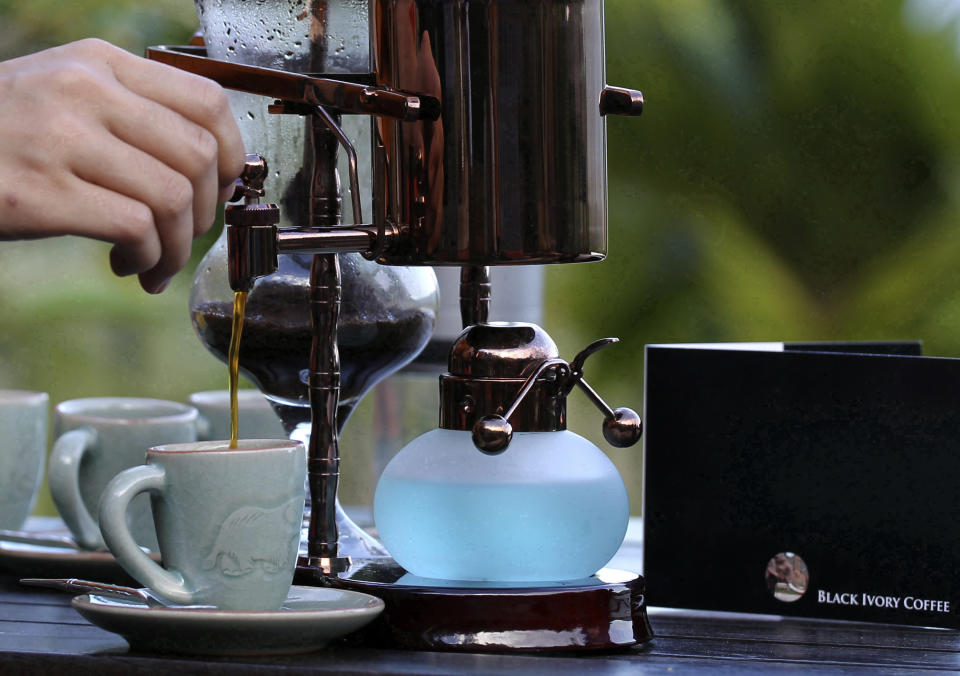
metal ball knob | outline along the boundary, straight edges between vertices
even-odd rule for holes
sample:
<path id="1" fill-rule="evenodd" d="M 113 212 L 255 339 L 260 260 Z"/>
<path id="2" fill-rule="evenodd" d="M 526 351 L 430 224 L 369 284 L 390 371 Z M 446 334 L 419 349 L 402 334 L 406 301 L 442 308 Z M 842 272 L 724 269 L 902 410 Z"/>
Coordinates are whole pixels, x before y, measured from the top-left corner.
<path id="1" fill-rule="evenodd" d="M 247 154 L 244 168 L 235 183 L 233 196 L 227 201 L 236 202 L 246 197 L 262 197 L 264 193 L 263 186 L 269 172 L 266 159 L 257 154 Z"/>
<path id="2" fill-rule="evenodd" d="M 505 451 L 512 439 L 513 430 L 509 422 L 503 417 L 499 415 L 490 415 L 477 420 L 472 429 L 472 440 L 477 449 L 488 455 L 496 455 Z"/>
<path id="3" fill-rule="evenodd" d="M 258 154 L 247 154 L 245 158 L 245 165 L 240 177 L 245 184 L 255 189 L 262 189 L 269 172 L 269 169 L 265 158 Z"/>
<path id="4" fill-rule="evenodd" d="M 608 443 L 615 447 L 623 448 L 633 445 L 642 437 L 642 421 L 639 415 L 630 408 L 623 407 L 615 409 L 613 417 L 605 419 L 603 423 L 603 434 Z"/>

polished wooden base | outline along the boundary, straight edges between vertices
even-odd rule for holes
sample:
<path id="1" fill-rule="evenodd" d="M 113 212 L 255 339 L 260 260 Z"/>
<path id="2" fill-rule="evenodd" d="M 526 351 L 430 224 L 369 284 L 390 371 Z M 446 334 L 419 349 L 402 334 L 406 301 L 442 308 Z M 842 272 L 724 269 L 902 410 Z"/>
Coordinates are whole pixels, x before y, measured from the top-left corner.
<path id="1" fill-rule="evenodd" d="M 436 650 L 475 652 L 597 651 L 626 648 L 648 641 L 653 635 L 646 615 L 644 577 L 634 573 L 605 569 L 584 580 L 532 586 L 528 583 L 487 583 L 432 580 L 412 576 L 391 559 L 370 559 L 354 563 L 347 571 L 332 576 L 306 566 L 298 567 L 295 584 L 323 584 L 341 587 L 378 596 L 386 602 L 386 610 L 364 634 L 363 640 L 373 645 Z"/>

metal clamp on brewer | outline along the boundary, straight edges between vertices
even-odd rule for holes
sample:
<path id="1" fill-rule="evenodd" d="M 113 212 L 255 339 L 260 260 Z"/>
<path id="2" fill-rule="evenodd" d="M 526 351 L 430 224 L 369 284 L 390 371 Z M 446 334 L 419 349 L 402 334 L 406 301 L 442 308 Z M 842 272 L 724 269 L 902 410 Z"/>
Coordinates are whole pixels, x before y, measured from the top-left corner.
<path id="1" fill-rule="evenodd" d="M 544 330 L 533 324 L 506 323 L 502 324 L 477 324 L 466 329 L 456 341 L 450 355 L 450 372 L 440 376 L 440 428 L 455 430 L 470 430 L 474 444 L 481 451 L 492 455 L 505 452 L 515 432 L 550 432 L 566 430 L 566 398 L 574 386 L 580 386 L 604 414 L 603 433 L 608 442 L 617 447 L 628 447 L 639 441 L 642 430 L 641 418 L 630 408 L 611 409 L 583 379 L 583 364 L 587 357 L 603 347 L 619 341 L 615 338 L 605 338 L 591 344 L 569 363 L 560 358 L 556 346 Z"/>

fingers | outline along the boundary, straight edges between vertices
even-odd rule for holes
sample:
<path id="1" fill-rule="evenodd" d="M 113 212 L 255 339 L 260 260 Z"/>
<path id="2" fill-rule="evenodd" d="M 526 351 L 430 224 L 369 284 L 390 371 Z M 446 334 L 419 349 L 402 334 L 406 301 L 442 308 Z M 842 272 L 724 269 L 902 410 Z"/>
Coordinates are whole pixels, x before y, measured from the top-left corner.
<path id="1" fill-rule="evenodd" d="M 192 188 L 192 219 L 194 237 L 203 234 L 214 220 L 222 190 L 218 173 L 218 144 L 213 134 L 175 112 L 151 101 L 122 90 L 114 92 L 116 99 L 109 107 L 108 128 L 119 139 L 151 156 L 189 180 Z M 137 115 L 130 115 L 131 110 L 137 111 Z"/>
<path id="2" fill-rule="evenodd" d="M 219 203 L 232 194 L 234 181 L 243 168 L 244 152 L 240 134 L 222 89 L 215 82 L 134 56 L 102 41 L 86 40 L 0 64 L 0 102 L 0 145 L 15 151 L 0 157 L 0 182 L 32 183 L 39 201 L 23 194 L 16 213 L 0 213 L 0 235 L 39 236 L 71 233 L 114 242 L 110 263 L 117 275 L 138 274 L 144 289 L 157 293 L 187 261 L 192 238 L 211 226 Z M 65 211 L 62 204 L 74 200 Z"/>
<path id="3" fill-rule="evenodd" d="M 6 204 L 10 217 L 16 219 L 22 214 L 43 212 L 45 233 L 61 235 L 76 235 L 113 243 L 110 258 L 112 270 L 120 276 L 139 274 L 141 286 L 150 293 L 158 293 L 166 287 L 171 277 L 182 268 L 189 256 L 192 236 L 189 209 L 176 213 L 174 207 L 167 207 L 166 222 L 158 222 L 153 209 L 138 199 L 90 182 L 80 175 L 62 174 L 52 183 L 47 176 L 24 176 L 18 181 L 16 202 Z M 27 238 L 38 236 L 32 228 L 19 231 L 15 229 L 8 232 L 9 236 Z"/>
<path id="4" fill-rule="evenodd" d="M 120 274 L 130 274 L 151 269 L 156 266 L 162 255 L 162 245 L 152 212 L 147 206 L 137 200 L 88 182 L 70 173 L 61 173 L 53 177 L 41 172 L 27 172 L 19 176 L 15 186 L 17 198 L 14 204 L 7 202 L 7 212 L 14 221 L 26 222 L 33 213 L 43 212 L 45 229 L 39 234 L 77 235 L 115 243 L 110 260 Z M 13 229 L 7 232 L 9 236 L 23 238 L 37 236 L 35 228 L 26 227 L 21 230 Z"/>
<path id="5" fill-rule="evenodd" d="M 119 140 L 107 138 L 95 148 L 73 159 L 73 172 L 78 179 L 128 198 L 148 208 L 152 222 L 145 228 L 141 218 L 115 232 L 112 238 L 116 245 L 111 253 L 111 264 L 115 273 L 121 275 L 139 273 L 141 285 L 149 292 L 156 293 L 165 288 L 171 277 L 185 265 L 189 257 L 194 231 L 194 198 L 192 184 L 184 175 L 170 168 L 153 156 Z"/>
<path id="6" fill-rule="evenodd" d="M 137 57 L 101 41 L 92 40 L 81 43 L 81 48 L 97 52 L 110 69 L 123 91 L 131 94 L 127 101 L 119 101 L 111 110 L 121 113 L 112 118 L 113 129 L 121 138 L 155 156 L 190 178 L 194 185 L 196 200 L 196 233 L 200 234 L 208 228 L 217 205 L 231 196 L 234 182 L 244 167 L 245 152 L 239 130 L 222 87 L 212 81 L 178 69 Z M 140 97 L 143 115 L 130 116 L 130 110 L 135 107 L 134 97 Z"/>
<path id="7" fill-rule="evenodd" d="M 222 88 L 213 81 L 166 65 L 140 58 L 105 43 L 92 40 L 92 49 L 103 51 L 103 57 L 112 70 L 119 83 L 132 92 L 155 102 L 178 113 L 192 122 L 213 134 L 217 144 L 218 158 L 217 164 L 219 185 L 224 188 L 232 184 L 243 169 L 245 153 L 238 126 L 230 110 L 227 98 Z"/>

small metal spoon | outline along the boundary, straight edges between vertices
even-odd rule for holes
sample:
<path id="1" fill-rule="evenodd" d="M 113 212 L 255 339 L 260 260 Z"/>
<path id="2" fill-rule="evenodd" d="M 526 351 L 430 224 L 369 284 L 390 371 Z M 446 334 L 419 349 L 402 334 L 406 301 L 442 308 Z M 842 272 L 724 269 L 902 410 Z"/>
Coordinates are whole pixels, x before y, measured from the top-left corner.
<path id="1" fill-rule="evenodd" d="M 74 578 L 24 578 L 19 581 L 24 585 L 50 588 L 75 593 L 93 593 L 102 595 L 142 601 L 151 607 L 168 607 L 165 603 L 154 596 L 146 589 L 141 589 Z"/>

